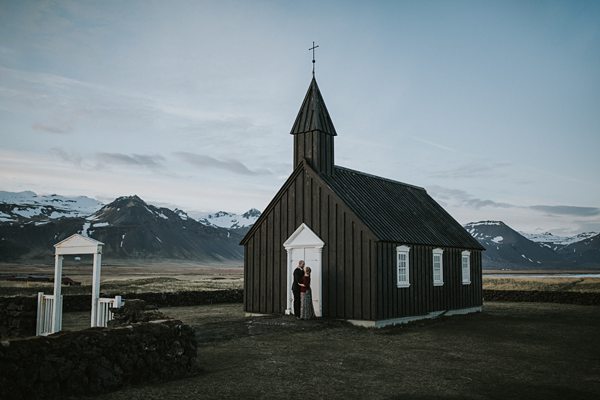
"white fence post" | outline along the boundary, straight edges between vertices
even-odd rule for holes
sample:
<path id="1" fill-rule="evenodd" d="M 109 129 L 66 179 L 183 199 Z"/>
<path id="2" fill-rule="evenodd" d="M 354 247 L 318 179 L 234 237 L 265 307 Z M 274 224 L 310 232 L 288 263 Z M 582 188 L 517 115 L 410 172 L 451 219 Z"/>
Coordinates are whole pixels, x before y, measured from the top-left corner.
<path id="1" fill-rule="evenodd" d="M 123 303 L 122 298 L 121 296 L 115 296 L 115 299 L 114 308 L 118 308 L 122 307 Z"/>
<path id="2" fill-rule="evenodd" d="M 99 298 L 100 290 L 101 263 L 102 256 L 100 252 L 96 252 L 93 256 L 93 266 L 92 289 L 92 299 L 91 322 L 91 327 L 100 326 L 106 326 L 104 325 L 98 325 L 98 320 L 100 319 L 98 307 L 101 303 Z"/>
<path id="3" fill-rule="evenodd" d="M 55 264 L 54 287 L 54 299 L 52 311 L 52 329 L 51 333 L 60 331 L 62 318 L 62 306 L 57 299 L 60 299 L 62 295 L 61 291 L 62 279 L 63 255 L 55 255 Z"/>
<path id="4" fill-rule="evenodd" d="M 58 299 L 54 298 L 54 303 L 57 308 L 58 306 L 60 311 L 59 314 L 58 319 L 56 322 L 57 326 L 53 326 L 53 330 L 52 333 L 59 332 L 62 330 L 62 326 L 63 308 L 63 295 L 60 295 Z"/>
<path id="5" fill-rule="evenodd" d="M 44 308 L 43 307 L 43 301 L 44 293 L 42 292 L 38 292 L 37 310 L 36 327 L 36 336 L 41 336 L 44 326 L 43 321 L 44 317 L 42 313 L 43 313 Z"/>

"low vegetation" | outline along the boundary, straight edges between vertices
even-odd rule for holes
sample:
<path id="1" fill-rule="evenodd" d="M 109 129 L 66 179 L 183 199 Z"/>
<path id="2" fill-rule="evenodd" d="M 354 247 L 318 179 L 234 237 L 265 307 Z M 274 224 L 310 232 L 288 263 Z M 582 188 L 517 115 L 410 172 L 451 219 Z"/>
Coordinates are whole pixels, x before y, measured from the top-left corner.
<path id="1" fill-rule="evenodd" d="M 600 292 L 600 278 L 588 278 L 542 277 L 538 278 L 532 277 L 509 277 L 505 278 L 493 277 L 484 277 L 483 284 L 483 289 L 496 290 L 509 290 L 532 291 L 587 292 Z"/>
<path id="2" fill-rule="evenodd" d="M 109 296 L 118 295 L 124 293 L 169 293 L 185 291 L 198 291 L 242 288 L 243 282 L 241 277 L 204 276 L 194 280 L 184 280 L 166 277 L 159 277 L 136 279 L 103 281 L 101 284 L 101 292 Z M 0 296 L 21 295 L 30 295 L 41 291 L 47 293 L 53 292 L 53 284 L 49 282 L 22 282 L 0 281 Z M 62 292 L 64 295 L 75 294 L 91 294 L 91 285 L 83 285 L 81 286 L 62 286 Z"/>
<path id="3" fill-rule="evenodd" d="M 132 263 L 122 265 L 108 265 L 102 267 L 101 292 L 109 296 L 125 293 L 146 293 L 150 292 L 165 293 L 184 291 L 196 291 L 226 289 L 241 289 L 243 285 L 243 271 L 241 267 L 229 266 L 176 263 Z M 42 291 L 50 294 L 53 290 L 53 282 L 28 281 L 30 282 L 0 280 L 0 296 L 29 295 Z M 82 286 L 62 286 L 63 295 L 76 294 L 91 294 L 91 265 L 67 265 L 64 270 L 63 276 L 67 276 L 78 282 L 82 282 Z M 28 265 L 0 264 L 0 276 L 21 275 L 31 275 L 53 277 L 54 267 L 50 265 Z"/>

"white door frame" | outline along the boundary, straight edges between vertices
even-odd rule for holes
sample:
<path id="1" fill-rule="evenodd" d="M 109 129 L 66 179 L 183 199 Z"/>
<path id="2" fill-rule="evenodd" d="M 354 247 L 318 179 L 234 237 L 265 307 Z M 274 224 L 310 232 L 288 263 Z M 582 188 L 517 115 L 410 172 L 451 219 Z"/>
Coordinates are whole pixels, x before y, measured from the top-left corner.
<path id="1" fill-rule="evenodd" d="M 97 326 L 98 301 L 100 292 L 101 263 L 102 255 L 103 243 L 88 237 L 85 237 L 79 234 L 74 234 L 55 245 L 55 264 L 54 287 L 54 299 L 61 299 L 62 270 L 64 255 L 72 255 L 93 254 L 92 290 L 91 319 L 91 327 Z M 53 333 L 61 330 L 62 312 L 62 301 L 55 301 L 54 304 L 52 320 L 53 322 Z"/>
<path id="2" fill-rule="evenodd" d="M 316 265 L 310 265 L 314 272 L 318 272 L 320 284 L 316 287 L 311 284 L 311 288 L 313 295 L 313 301 L 318 298 L 318 305 L 315 309 L 315 316 L 322 317 L 322 284 L 323 280 L 322 259 L 322 250 L 325 243 L 303 222 L 283 244 L 287 254 L 287 291 L 286 314 L 293 314 L 293 295 L 292 290 L 293 276 L 293 272 L 296 267 L 293 263 L 292 258 L 292 253 L 293 249 L 313 249 L 318 250 L 316 253 L 317 258 Z"/>

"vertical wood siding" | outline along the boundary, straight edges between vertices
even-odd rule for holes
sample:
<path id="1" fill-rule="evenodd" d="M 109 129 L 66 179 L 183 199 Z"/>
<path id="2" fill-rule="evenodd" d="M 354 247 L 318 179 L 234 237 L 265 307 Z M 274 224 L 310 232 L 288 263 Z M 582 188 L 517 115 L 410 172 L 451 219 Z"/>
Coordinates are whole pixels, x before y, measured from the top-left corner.
<path id="1" fill-rule="evenodd" d="M 325 242 L 322 254 L 322 287 L 323 316 L 333 318 L 374 319 L 376 310 L 375 304 L 377 291 L 373 288 L 376 277 L 375 256 L 376 247 L 374 238 L 364 225 L 312 171 L 303 169 L 265 211 L 266 215 L 261 218 L 246 243 L 244 265 L 245 311 L 257 313 L 283 313 L 286 307 L 287 293 L 287 255 L 283 244 L 302 222 L 312 230 Z"/>
<path id="2" fill-rule="evenodd" d="M 410 245 L 409 262 L 409 269 L 410 288 L 397 288 L 396 253 L 396 246 L 404 243 L 377 242 L 377 277 L 376 281 L 377 295 L 377 319 L 385 319 L 427 314 L 428 312 L 482 306 L 482 285 L 481 250 L 470 250 L 471 284 L 462 285 L 461 252 L 466 249 L 444 248 L 443 259 L 443 278 L 444 284 L 440 286 L 433 286 L 433 246 Z"/>

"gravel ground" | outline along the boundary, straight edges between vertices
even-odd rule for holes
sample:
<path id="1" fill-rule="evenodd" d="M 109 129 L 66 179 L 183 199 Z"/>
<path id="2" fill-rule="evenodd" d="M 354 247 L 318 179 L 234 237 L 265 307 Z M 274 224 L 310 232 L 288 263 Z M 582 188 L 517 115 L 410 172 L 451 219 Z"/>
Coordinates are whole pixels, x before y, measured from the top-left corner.
<path id="1" fill-rule="evenodd" d="M 290 317 L 268 317 L 245 319 L 240 304 L 169 308 L 161 309 L 165 313 L 188 323 L 196 329 L 198 341 L 198 371 L 191 377 L 171 382 L 127 388 L 93 398 L 100 400 L 257 398 L 348 399 L 358 398 L 383 399 L 600 399 L 600 307 L 533 303 L 485 303 L 484 312 L 476 315 L 449 317 L 398 327 L 375 330 L 354 327 L 340 321 L 298 321 Z M 83 325 L 90 316 L 86 313 L 69 313 L 64 316 L 67 325 L 77 320 Z"/>

